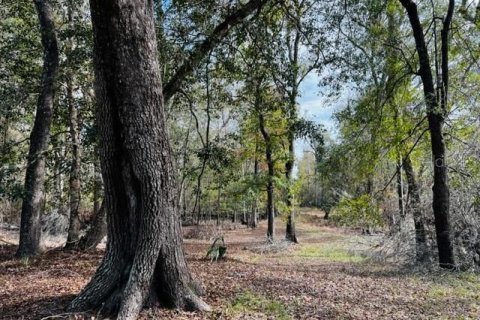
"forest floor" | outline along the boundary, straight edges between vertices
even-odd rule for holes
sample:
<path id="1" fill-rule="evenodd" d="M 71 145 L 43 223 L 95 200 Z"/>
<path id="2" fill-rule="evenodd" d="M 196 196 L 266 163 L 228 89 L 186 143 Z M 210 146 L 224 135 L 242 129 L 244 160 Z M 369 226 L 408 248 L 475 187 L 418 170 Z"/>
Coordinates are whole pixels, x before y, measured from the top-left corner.
<path id="1" fill-rule="evenodd" d="M 298 245 L 289 245 L 281 241 L 272 245 L 265 242 L 266 227 L 263 221 L 256 230 L 247 229 L 243 226 L 231 227 L 221 232 L 228 246 L 226 259 L 217 263 L 204 259 L 216 227 L 185 228 L 185 243 L 188 262 L 194 277 L 202 282 L 206 290 L 205 301 L 213 307 L 213 312 L 201 314 L 161 309 L 146 310 L 141 314 L 142 319 L 299 319 L 480 319 L 480 279 L 478 275 L 467 273 L 426 272 L 385 263 L 375 262 L 364 255 L 379 242 L 380 236 L 361 236 L 356 232 L 327 226 L 320 211 L 303 210 L 297 222 Z M 19 260 L 13 258 L 15 246 L 0 243 L 0 319 L 95 319 L 95 315 L 70 315 L 65 313 L 66 306 L 88 281 L 102 257 L 103 249 L 90 253 L 68 252 L 52 249 L 37 259 Z M 277 221 L 277 238 L 283 238 L 284 227 L 282 221 Z M 205 241 L 197 238 L 210 238 Z"/>

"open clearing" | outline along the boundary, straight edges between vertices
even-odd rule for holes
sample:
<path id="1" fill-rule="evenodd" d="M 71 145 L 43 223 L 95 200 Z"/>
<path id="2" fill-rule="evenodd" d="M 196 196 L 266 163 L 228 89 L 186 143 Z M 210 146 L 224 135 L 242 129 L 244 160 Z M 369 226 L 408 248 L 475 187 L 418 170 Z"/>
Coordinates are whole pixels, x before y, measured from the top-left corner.
<path id="1" fill-rule="evenodd" d="M 263 221 L 255 231 L 242 227 L 222 232 L 228 247 L 226 260 L 216 263 L 204 258 L 211 241 L 186 239 L 185 244 L 189 265 L 196 279 L 201 281 L 207 291 L 204 298 L 215 310 L 210 313 L 200 314 L 154 308 L 141 313 L 142 319 L 367 319 L 480 319 L 480 278 L 476 275 L 465 273 L 424 273 L 370 261 L 362 255 L 362 247 L 375 242 L 375 237 L 358 235 L 353 232 L 326 226 L 319 211 L 303 211 L 297 223 L 297 228 L 300 244 L 288 246 L 283 243 L 268 246 L 265 242 L 266 227 Z M 92 253 L 67 252 L 51 249 L 40 258 L 31 260 L 19 260 L 12 258 L 16 247 L 2 244 L 0 248 L 0 319 L 93 319 L 95 314 L 70 316 L 65 310 L 69 302 L 88 281 L 102 257 L 102 249 Z M 283 222 L 277 219 L 277 238 L 283 238 Z M 193 232 L 189 227 L 184 232 Z"/>

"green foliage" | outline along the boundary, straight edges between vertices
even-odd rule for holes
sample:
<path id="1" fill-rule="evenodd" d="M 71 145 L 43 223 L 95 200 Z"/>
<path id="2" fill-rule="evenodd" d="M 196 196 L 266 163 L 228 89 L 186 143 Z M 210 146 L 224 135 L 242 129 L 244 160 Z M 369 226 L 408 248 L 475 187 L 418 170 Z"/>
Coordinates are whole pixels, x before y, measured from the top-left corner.
<path id="1" fill-rule="evenodd" d="M 373 199 L 368 195 L 363 195 L 356 198 L 350 198 L 344 197 L 332 210 L 330 216 L 332 220 L 341 225 L 353 227 L 371 228 L 372 227 L 381 227 L 383 224 L 382 212 Z"/>

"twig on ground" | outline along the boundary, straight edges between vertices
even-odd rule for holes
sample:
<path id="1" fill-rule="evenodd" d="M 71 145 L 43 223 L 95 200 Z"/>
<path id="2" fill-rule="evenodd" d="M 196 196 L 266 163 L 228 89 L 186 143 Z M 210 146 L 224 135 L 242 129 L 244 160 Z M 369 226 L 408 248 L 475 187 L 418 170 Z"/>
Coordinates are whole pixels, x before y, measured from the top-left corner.
<path id="1" fill-rule="evenodd" d="M 85 315 L 89 315 L 85 312 L 71 312 L 69 313 L 65 313 L 54 315 L 49 316 L 39 319 L 41 320 L 56 319 L 60 319 L 65 318 L 70 316 Z M 93 317 L 92 318 L 93 320 Z"/>
<path id="2" fill-rule="evenodd" d="M 12 242 L 10 242 L 2 238 L 0 238 L 0 242 L 2 242 L 6 244 L 13 245 L 18 245 Z"/>

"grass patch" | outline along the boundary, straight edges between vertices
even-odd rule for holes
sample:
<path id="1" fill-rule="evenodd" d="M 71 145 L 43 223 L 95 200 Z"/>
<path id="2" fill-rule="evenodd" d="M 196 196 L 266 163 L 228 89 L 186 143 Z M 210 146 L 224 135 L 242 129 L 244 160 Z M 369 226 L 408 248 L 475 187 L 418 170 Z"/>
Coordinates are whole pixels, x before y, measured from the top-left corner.
<path id="1" fill-rule="evenodd" d="M 352 262 L 357 263 L 365 261 L 365 257 L 355 254 L 351 252 L 345 248 L 339 245 L 303 245 L 300 249 L 296 254 L 298 257 L 307 258 L 312 258 L 335 262 Z"/>
<path id="2" fill-rule="evenodd" d="M 252 292 L 247 290 L 238 295 L 235 299 L 227 308 L 227 314 L 232 315 L 244 314 L 249 313 L 257 313 L 262 314 L 268 317 L 268 318 L 272 317 L 279 320 L 289 320 L 293 319 L 288 313 L 286 307 L 280 302 L 275 300 L 269 299 L 261 295 Z"/>
<path id="3" fill-rule="evenodd" d="M 437 281 L 432 285 L 428 291 L 428 296 L 436 299 L 447 298 L 451 298 L 449 297 L 460 299 L 472 300 L 476 302 L 480 302 L 480 277 L 472 273 L 460 273 L 458 274 L 446 274 L 439 277 Z"/>

